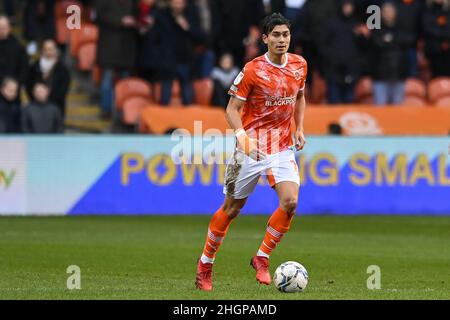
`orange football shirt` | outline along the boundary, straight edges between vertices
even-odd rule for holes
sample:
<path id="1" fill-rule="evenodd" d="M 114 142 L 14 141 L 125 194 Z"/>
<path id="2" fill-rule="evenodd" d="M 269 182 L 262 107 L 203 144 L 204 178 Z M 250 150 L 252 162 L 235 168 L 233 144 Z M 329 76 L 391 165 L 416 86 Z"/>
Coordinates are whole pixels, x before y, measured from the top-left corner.
<path id="1" fill-rule="evenodd" d="M 298 55 L 287 53 L 284 65 L 278 65 L 271 62 L 267 53 L 247 63 L 235 80 L 229 91 L 230 95 L 245 102 L 241 117 L 243 126 L 249 137 L 257 139 L 259 148 L 268 154 L 274 154 L 288 149 L 293 143 L 291 132 L 291 120 L 294 114 L 298 92 L 304 89 L 307 72 L 307 63 L 305 59 Z"/>

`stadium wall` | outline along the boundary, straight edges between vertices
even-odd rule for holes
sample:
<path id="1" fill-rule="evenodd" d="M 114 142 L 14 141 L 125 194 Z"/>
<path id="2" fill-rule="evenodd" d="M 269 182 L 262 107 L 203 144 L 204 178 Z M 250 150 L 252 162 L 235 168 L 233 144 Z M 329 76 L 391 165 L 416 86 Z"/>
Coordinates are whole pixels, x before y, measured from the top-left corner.
<path id="1" fill-rule="evenodd" d="M 0 138 L 0 215 L 115 215 L 210 214 L 218 208 L 223 200 L 222 187 L 225 168 L 224 159 L 233 152 L 234 138 L 208 138 L 129 136 L 96 136 L 64 137 L 36 136 L 32 137 L 13 136 Z M 377 214 L 450 215 L 450 157 L 448 153 L 449 138 L 423 137 L 385 137 L 369 138 L 337 137 L 309 137 L 306 149 L 297 155 L 302 182 L 298 212 L 304 214 Z M 278 204 L 276 196 L 263 178 L 245 208 L 243 213 L 256 214 L 270 214 Z M 178 163 L 181 149 L 184 159 L 204 158 L 200 164 Z"/>

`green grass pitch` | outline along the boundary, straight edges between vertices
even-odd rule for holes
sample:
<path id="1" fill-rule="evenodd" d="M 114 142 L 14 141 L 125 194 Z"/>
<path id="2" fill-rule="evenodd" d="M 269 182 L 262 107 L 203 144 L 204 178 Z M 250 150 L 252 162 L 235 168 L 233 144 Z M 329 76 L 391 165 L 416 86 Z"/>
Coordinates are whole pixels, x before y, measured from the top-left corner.
<path id="1" fill-rule="evenodd" d="M 262 286 L 257 284 L 249 264 L 250 257 L 255 253 L 263 237 L 267 216 L 241 216 L 233 223 L 217 257 L 214 272 L 214 291 L 207 293 L 197 291 L 194 287 L 196 261 L 203 247 L 209 216 L 196 216 L 94 217 L 0 217 L 0 299 L 254 299 L 450 299 L 450 217 L 340 216 L 297 216 L 290 232 L 271 256 L 271 272 L 279 264 L 288 260 L 300 261 L 308 270 L 311 279 L 305 292 L 293 294 L 280 293 L 272 286 Z M 71 264 L 81 267 L 81 290 L 67 290 L 67 269 Z M 367 290 L 368 265 L 378 265 L 381 269 L 381 290 Z"/>

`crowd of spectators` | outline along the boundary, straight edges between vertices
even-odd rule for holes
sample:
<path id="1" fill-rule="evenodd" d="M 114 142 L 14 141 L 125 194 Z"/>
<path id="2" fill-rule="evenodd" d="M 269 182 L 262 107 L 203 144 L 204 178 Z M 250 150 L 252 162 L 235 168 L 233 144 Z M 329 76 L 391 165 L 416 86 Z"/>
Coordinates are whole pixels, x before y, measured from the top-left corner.
<path id="1" fill-rule="evenodd" d="M 194 79 L 210 78 L 215 81 L 211 104 L 226 106 L 227 100 L 226 91 L 236 75 L 246 62 L 265 51 L 258 26 L 264 16 L 273 12 L 281 12 L 292 21 L 292 41 L 290 51 L 303 55 L 309 63 L 308 86 L 314 82 L 313 74 L 318 74 L 326 83 L 326 101 L 330 104 L 351 103 L 355 101 L 355 86 L 362 77 L 372 77 L 374 103 L 380 105 L 401 103 L 404 96 L 406 78 L 421 76 L 419 65 L 422 51 L 429 66 L 431 77 L 450 76 L 450 0 L 144 0 L 80 0 L 99 30 L 96 62 L 102 71 L 100 91 L 102 115 L 109 117 L 114 104 L 114 82 L 121 78 L 136 75 L 152 83 L 161 83 L 160 104 L 170 105 L 173 81 L 177 79 L 180 84 L 182 103 L 188 105 L 192 103 L 194 94 L 192 83 Z M 70 72 L 61 61 L 60 49 L 55 41 L 55 26 L 54 9 L 57 0 L 29 0 L 23 2 L 23 36 L 27 44 L 24 48 L 11 32 L 11 24 L 16 23 L 15 1 L 3 0 L 5 16 L 0 17 L 0 78 L 2 85 L 0 100 L 0 130 L 29 130 L 29 123 L 36 112 L 30 111 L 19 117 L 16 111 L 21 102 L 20 95 L 12 93 L 24 87 L 34 110 L 45 110 L 57 122 L 64 118 L 67 93 L 70 81 Z M 366 12 L 370 5 L 377 5 L 381 10 L 380 28 L 369 28 L 367 21 L 377 21 L 376 11 Z M 1 124 L 6 114 L 15 119 L 9 127 Z M 39 89 L 48 89 L 47 95 L 43 93 L 39 102 L 35 94 Z M 59 131 L 60 125 L 52 125 L 52 130 Z M 41 108 L 45 103 L 52 108 Z"/>

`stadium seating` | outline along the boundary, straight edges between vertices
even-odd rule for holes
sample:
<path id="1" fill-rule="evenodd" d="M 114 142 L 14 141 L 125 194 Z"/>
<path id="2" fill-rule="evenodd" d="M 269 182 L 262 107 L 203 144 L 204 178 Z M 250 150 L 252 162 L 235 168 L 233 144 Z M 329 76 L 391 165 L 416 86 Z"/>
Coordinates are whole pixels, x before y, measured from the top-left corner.
<path id="1" fill-rule="evenodd" d="M 126 99 L 123 105 L 123 122 L 128 125 L 134 125 L 138 124 L 141 112 L 147 107 L 151 106 L 151 101 L 149 98 L 138 96 L 137 96 Z"/>
<path id="2" fill-rule="evenodd" d="M 436 101 L 435 105 L 439 107 L 450 107 L 450 95 L 448 96 L 447 96 L 440 98 Z"/>
<path id="3" fill-rule="evenodd" d="M 117 109 L 122 109 L 124 104 L 126 100 L 132 97 L 141 97 L 146 98 L 150 100 L 151 98 L 151 88 L 149 83 L 144 80 L 140 78 L 134 77 L 123 79 L 118 81 L 115 86 L 115 105 Z"/>
<path id="4" fill-rule="evenodd" d="M 208 78 L 204 78 L 206 79 L 201 79 L 193 81 L 194 95 L 194 103 L 199 105 L 206 106 L 210 106 L 213 93 L 214 85 L 212 80 Z"/>
<path id="5" fill-rule="evenodd" d="M 171 129 L 178 128 L 182 128 L 188 130 L 191 134 L 198 133 L 203 133 L 209 129 L 214 129 L 224 133 L 228 127 L 225 117 L 225 111 L 221 108 L 204 108 L 203 106 L 193 105 L 188 107 L 170 107 L 170 108 L 158 106 L 146 107 L 141 113 L 141 118 L 139 124 L 139 131 L 143 133 L 162 134 Z M 194 121 L 201 121 L 201 132 L 195 132 Z"/>
<path id="6" fill-rule="evenodd" d="M 428 85 L 428 91 L 429 101 L 433 104 L 437 103 L 437 101 L 443 98 L 448 97 L 450 96 L 450 77 L 439 77 L 430 81 Z"/>
<path id="7" fill-rule="evenodd" d="M 402 105 L 406 106 L 417 107 L 425 107 L 427 104 L 425 99 L 423 98 L 412 95 L 406 95 Z"/>
<path id="8" fill-rule="evenodd" d="M 97 43 L 95 42 L 88 42 L 90 43 L 85 43 L 80 46 L 78 52 L 77 56 L 78 64 L 78 69 L 82 71 L 88 71 L 93 70 L 95 63 L 96 57 Z"/>
<path id="9" fill-rule="evenodd" d="M 97 42 L 99 34 L 98 27 L 91 23 L 84 23 L 81 29 L 72 30 L 70 33 L 70 54 L 74 57 L 76 57 L 79 49 L 83 44 L 91 42 Z"/>
<path id="10" fill-rule="evenodd" d="M 424 100 L 426 99 L 426 87 L 422 81 L 415 78 L 410 78 L 406 80 L 405 85 L 405 97 L 409 98 L 410 97 L 415 97 Z M 425 100 L 424 103 L 425 105 Z"/>
<path id="11" fill-rule="evenodd" d="M 358 103 L 372 103 L 373 99 L 373 91 L 372 84 L 373 86 L 372 79 L 369 77 L 362 77 L 358 82 L 355 87 L 355 101 Z"/>

